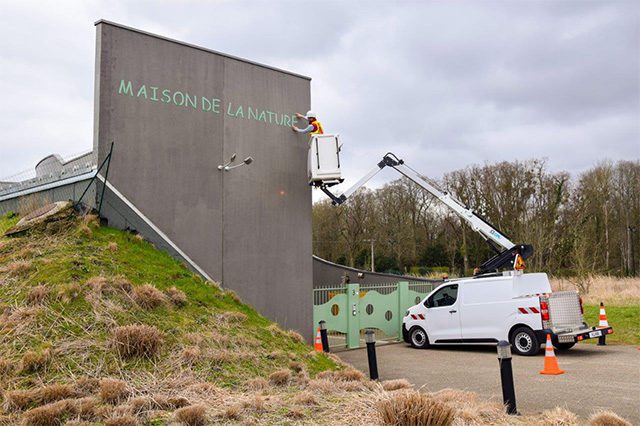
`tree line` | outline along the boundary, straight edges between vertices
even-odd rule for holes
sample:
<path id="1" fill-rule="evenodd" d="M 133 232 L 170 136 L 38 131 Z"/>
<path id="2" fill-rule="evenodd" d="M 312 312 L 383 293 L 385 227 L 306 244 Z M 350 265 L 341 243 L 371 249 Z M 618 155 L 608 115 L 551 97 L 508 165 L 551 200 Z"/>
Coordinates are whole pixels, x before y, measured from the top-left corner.
<path id="1" fill-rule="evenodd" d="M 536 252 L 527 262 L 527 271 L 542 271 L 561 276 L 583 276 L 598 274 L 635 276 L 638 272 L 638 254 L 640 223 L 640 161 L 603 162 L 573 178 L 567 172 L 551 172 L 543 159 L 470 166 L 450 173 L 434 183 L 493 224 L 514 242 L 532 244 Z M 431 273 L 469 274 L 474 268 L 493 255 L 486 242 L 461 219 L 430 194 L 406 178 L 401 178 L 374 190 L 363 188 L 342 205 L 334 207 L 328 199 L 313 205 L 313 253 L 332 262 L 370 270 L 372 244 L 376 271 L 425 275 Z"/>

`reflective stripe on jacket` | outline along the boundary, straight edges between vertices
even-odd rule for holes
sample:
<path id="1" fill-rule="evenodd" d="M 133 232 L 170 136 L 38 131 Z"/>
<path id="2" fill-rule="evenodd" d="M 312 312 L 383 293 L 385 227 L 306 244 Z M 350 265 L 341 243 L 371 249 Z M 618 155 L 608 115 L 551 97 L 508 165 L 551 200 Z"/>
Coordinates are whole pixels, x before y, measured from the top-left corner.
<path id="1" fill-rule="evenodd" d="M 314 128 L 315 129 L 311 131 L 310 134 L 324 134 L 323 128 L 321 124 L 318 120 L 315 120 L 310 123 Z"/>

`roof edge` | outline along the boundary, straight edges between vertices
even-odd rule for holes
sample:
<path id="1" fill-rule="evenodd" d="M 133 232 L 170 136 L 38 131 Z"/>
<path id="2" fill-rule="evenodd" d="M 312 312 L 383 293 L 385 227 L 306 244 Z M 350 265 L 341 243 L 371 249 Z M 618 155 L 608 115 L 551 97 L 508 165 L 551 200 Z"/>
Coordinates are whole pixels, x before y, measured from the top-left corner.
<path id="1" fill-rule="evenodd" d="M 282 69 L 242 58 L 224 53 L 211 49 L 178 40 L 152 33 L 132 27 L 121 24 L 104 19 L 100 19 L 94 23 L 94 25 L 105 24 L 141 34 L 162 40 L 167 41 L 206 52 L 216 54 L 231 59 L 246 63 L 268 69 L 290 75 L 310 81 L 313 79 L 307 76 Z"/>

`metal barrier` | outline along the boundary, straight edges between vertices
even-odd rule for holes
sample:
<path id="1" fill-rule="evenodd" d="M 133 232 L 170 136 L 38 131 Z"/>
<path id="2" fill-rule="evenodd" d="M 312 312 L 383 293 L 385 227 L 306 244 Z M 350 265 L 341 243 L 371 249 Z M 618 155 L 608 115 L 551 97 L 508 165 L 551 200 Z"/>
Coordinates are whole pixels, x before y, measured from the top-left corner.
<path id="1" fill-rule="evenodd" d="M 356 283 L 337 286 L 318 287 L 313 290 L 313 313 L 314 325 L 324 319 L 329 334 L 330 346 L 334 348 L 338 347 L 357 348 L 361 346 L 361 331 L 375 328 L 378 340 L 399 340 L 402 336 L 402 320 L 407 309 L 419 302 L 434 288 L 434 284 L 418 282 L 403 282 L 389 284 L 375 284 L 361 285 Z"/>

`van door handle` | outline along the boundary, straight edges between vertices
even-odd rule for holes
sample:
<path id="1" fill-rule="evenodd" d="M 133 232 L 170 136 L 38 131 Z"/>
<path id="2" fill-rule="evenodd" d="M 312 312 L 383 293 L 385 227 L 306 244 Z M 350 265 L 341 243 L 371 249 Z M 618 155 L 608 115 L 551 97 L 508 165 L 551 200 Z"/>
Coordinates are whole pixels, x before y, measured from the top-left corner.
<path id="1" fill-rule="evenodd" d="M 448 312 L 452 314 L 457 312 L 457 310 L 451 310 Z"/>

